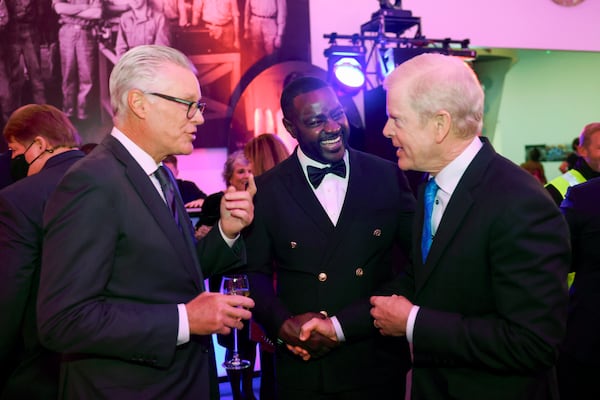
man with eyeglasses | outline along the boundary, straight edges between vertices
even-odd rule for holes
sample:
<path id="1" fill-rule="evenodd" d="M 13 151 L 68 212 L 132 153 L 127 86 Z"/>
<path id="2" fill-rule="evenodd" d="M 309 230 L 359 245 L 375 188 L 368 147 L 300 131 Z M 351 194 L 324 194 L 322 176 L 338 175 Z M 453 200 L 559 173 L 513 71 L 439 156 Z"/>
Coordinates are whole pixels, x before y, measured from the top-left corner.
<path id="1" fill-rule="evenodd" d="M 202 114 L 204 113 L 206 107 L 206 103 L 198 101 L 191 101 L 171 96 L 160 93 L 154 92 L 146 93 L 155 96 L 174 102 L 186 105 L 187 107 L 186 117 L 191 120 L 198 111 Z"/>
<path id="2" fill-rule="evenodd" d="M 109 84 L 115 125 L 111 133 L 87 156 L 67 173 L 48 202 L 44 218 L 46 230 L 38 306 L 38 317 L 41 340 L 49 348 L 62 353 L 60 398 L 169 399 L 218 399 L 219 395 L 211 333 L 229 334 L 232 328 L 242 328 L 243 322 L 251 317 L 252 298 L 206 292 L 204 278 L 243 265 L 244 247 L 238 233 L 253 220 L 252 194 L 256 190 L 252 178 L 247 192 L 227 189 L 220 204 L 221 217 L 215 228 L 199 243 L 195 244 L 191 223 L 178 193 L 162 188 L 176 185 L 161 163 L 168 154 L 191 154 L 197 127 L 204 122 L 200 88 L 193 65 L 181 52 L 165 46 L 141 45 L 126 52 L 112 70 Z"/>

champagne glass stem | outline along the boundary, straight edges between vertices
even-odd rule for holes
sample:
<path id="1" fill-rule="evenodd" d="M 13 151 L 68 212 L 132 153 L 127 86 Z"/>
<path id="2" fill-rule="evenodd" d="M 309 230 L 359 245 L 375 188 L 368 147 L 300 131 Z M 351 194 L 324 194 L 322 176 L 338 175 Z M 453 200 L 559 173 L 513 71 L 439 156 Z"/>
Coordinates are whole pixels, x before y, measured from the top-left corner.
<path id="1" fill-rule="evenodd" d="M 234 333 L 233 331 L 234 339 L 233 337 L 234 341 L 233 358 L 235 362 L 236 361 L 239 359 L 238 346 L 238 332 L 237 328 L 234 328 Z"/>
<path id="2" fill-rule="evenodd" d="M 241 295 L 248 296 L 249 292 L 247 277 L 244 275 L 235 275 L 233 276 L 224 276 L 222 280 L 221 289 L 221 293 L 232 295 Z M 233 347 L 231 357 L 231 359 L 224 361 L 223 366 L 229 370 L 239 370 L 251 367 L 251 361 L 241 359 L 238 349 L 238 328 L 232 328 L 233 340 Z"/>

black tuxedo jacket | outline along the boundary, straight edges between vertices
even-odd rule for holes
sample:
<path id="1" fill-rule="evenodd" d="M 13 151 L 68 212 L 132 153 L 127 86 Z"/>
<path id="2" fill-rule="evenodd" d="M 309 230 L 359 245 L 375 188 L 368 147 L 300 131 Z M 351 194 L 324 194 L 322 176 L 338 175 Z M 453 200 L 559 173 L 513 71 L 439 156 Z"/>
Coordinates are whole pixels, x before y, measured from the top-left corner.
<path id="1" fill-rule="evenodd" d="M 36 174 L 18 181 L 0 191 L 0 360 L 2 375 L 0 379 L 0 398 L 48 399 L 57 397 L 58 387 L 59 355 L 41 346 L 38 338 L 36 319 L 36 306 L 41 260 L 43 233 L 42 227 L 43 211 L 48 198 L 67 169 L 85 155 L 81 151 L 73 150 L 50 157 L 40 172 Z"/>
<path id="2" fill-rule="evenodd" d="M 420 308 L 416 318 L 413 334 L 413 362 L 412 399 L 556 399 L 558 395 L 554 367 L 559 346 L 565 331 L 567 299 L 566 277 L 570 261 L 570 250 L 567 225 L 559 210 L 543 187 L 528 172 L 496 153 L 485 137 L 480 139 L 485 143 L 463 175 L 450 199 L 439 225 L 425 264 L 421 261 L 420 241 L 423 221 L 423 185 L 419 192 L 413 235 L 414 265 L 397 281 L 394 293 L 404 295 Z"/>
<path id="3" fill-rule="evenodd" d="M 600 363 L 600 250 L 599 242 L 600 236 L 600 178 L 596 178 L 584 183 L 570 187 L 561 206 L 570 228 L 573 258 L 572 263 L 572 271 L 576 272 L 575 279 L 571 287 L 566 336 L 562 351 L 577 359 L 581 363 L 598 367 Z"/>
<path id="4" fill-rule="evenodd" d="M 189 236 L 182 235 L 171 213 L 148 176 L 122 145 L 113 136 L 108 136 L 96 149 L 67 173 L 48 203 L 44 217 L 46 230 L 38 304 L 38 319 L 42 342 L 64 355 L 61 373 L 61 396 L 66 398 L 157 399 L 199 399 L 218 398 L 212 343 L 209 336 L 192 336 L 188 343 L 176 347 L 178 332 L 178 304 L 188 302 L 204 290 L 203 277 L 242 264 L 238 254 L 227 246 L 216 229 L 198 244 L 198 250 L 194 252 Z M 179 196 L 177 202 L 181 217 L 186 215 Z"/>
<path id="5" fill-rule="evenodd" d="M 308 183 L 295 153 L 276 167 L 257 177 L 257 193 L 255 197 L 255 221 L 245 233 L 248 252 L 248 269 L 258 272 L 251 275 L 251 293 L 257 304 L 252 314 L 274 340 L 284 320 L 295 314 L 323 311 L 339 320 L 346 338 L 345 343 L 323 357 L 306 362 L 288 352 L 283 345 L 277 350 L 276 373 L 278 385 L 311 391 L 336 392 L 378 384 L 394 386 L 399 391 L 404 387 L 403 374 L 408 366 L 406 341 L 403 348 L 400 339 L 383 337 L 374 329 L 370 313 L 369 297 L 375 289 L 392 278 L 394 271 L 401 259 L 395 258 L 394 247 L 398 243 L 405 256 L 410 245 L 410 232 L 415 201 L 404 174 L 395 164 L 366 153 L 349 150 L 349 178 L 346 196 L 337 225 L 333 225 Z M 273 273 L 278 287 L 273 291 Z"/>

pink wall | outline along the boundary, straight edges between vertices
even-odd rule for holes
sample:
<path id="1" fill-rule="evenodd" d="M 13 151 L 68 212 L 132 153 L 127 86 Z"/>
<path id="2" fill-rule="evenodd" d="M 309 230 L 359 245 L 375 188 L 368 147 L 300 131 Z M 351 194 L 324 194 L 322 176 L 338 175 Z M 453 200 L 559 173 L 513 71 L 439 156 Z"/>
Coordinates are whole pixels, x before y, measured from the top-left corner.
<path id="1" fill-rule="evenodd" d="M 413 15 L 421 17 L 424 32 L 427 37 L 455 37 L 470 38 L 473 46 L 510 48 L 592 51 L 600 51 L 600 32 L 598 28 L 598 18 L 600 14 L 600 2 L 596 0 L 586 0 L 574 7 L 559 6 L 551 0 L 494 0 L 486 1 L 464 0 L 447 1 L 427 0 L 406 0 L 402 3 L 404 8 L 412 11 Z"/>
<path id="2" fill-rule="evenodd" d="M 412 11 L 413 16 L 421 18 L 422 34 L 431 39 L 470 39 L 472 47 L 483 47 L 593 51 L 600 51 L 600 31 L 598 27 L 598 18 L 600 14 L 600 0 L 586 0 L 574 7 L 559 6 L 551 0 L 456 0 L 452 1 L 436 0 L 403 0 L 403 9 Z M 327 40 L 322 37 L 324 33 L 337 32 L 341 34 L 359 33 L 361 24 L 370 21 L 372 13 L 380 8 L 377 0 L 338 0 L 334 1 L 310 0 L 312 63 L 323 67 L 326 63 L 322 52 L 327 47 Z"/>

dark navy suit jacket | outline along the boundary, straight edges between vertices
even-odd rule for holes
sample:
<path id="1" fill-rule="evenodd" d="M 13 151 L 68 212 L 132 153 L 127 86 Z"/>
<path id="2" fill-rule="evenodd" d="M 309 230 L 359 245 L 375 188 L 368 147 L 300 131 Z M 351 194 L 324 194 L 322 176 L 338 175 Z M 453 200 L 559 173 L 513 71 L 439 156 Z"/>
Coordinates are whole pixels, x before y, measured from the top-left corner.
<path id="1" fill-rule="evenodd" d="M 414 265 L 398 281 L 392 292 L 403 295 L 420 307 L 413 329 L 413 362 L 412 398 L 416 400 L 443 399 L 479 400 L 484 399 L 558 399 L 555 366 L 559 347 L 565 332 L 567 301 L 566 277 L 570 261 L 570 249 L 566 222 L 546 191 L 528 172 L 496 153 L 486 138 L 481 138 L 483 146 L 467 168 L 454 191 L 440 222 L 426 262 L 422 263 L 420 243 L 423 221 L 423 185 L 419 192 L 413 235 Z"/>
<path id="2" fill-rule="evenodd" d="M 210 337 L 193 335 L 187 344 L 176 346 L 179 318 L 177 304 L 189 302 L 204 290 L 204 277 L 241 265 L 243 248 L 229 248 L 216 228 L 199 243 L 195 252 L 190 244 L 192 226 L 188 219 L 189 236 L 182 235 L 169 209 L 146 173 L 119 141 L 108 135 L 93 151 L 67 173 L 48 203 L 44 217 L 46 229 L 38 306 L 38 319 L 42 343 L 63 354 L 61 377 L 62 396 L 70 398 L 159 399 L 218 399 L 215 361 Z M 177 202 L 180 218 L 188 218 L 179 196 Z"/>
<path id="3" fill-rule="evenodd" d="M 570 297 L 566 336 L 562 351 L 575 358 L 583 364 L 599 366 L 600 360 L 600 248 L 599 244 L 600 234 L 600 178 L 595 178 L 584 183 L 570 187 L 561 206 L 570 228 L 573 257 L 571 270 L 576 272 L 574 281 L 570 291 Z"/>
<path id="4" fill-rule="evenodd" d="M 0 398 L 14 398 L 41 399 L 56 398 L 58 385 L 59 356 L 41 345 L 38 338 L 36 319 L 36 307 L 42 250 L 43 233 L 42 224 L 44 207 L 48 198 L 68 168 L 83 157 L 84 153 L 77 150 L 72 150 L 52 156 L 37 174 L 19 180 L 0 191 L 0 361 L 5 388 L 0 385 Z"/>

